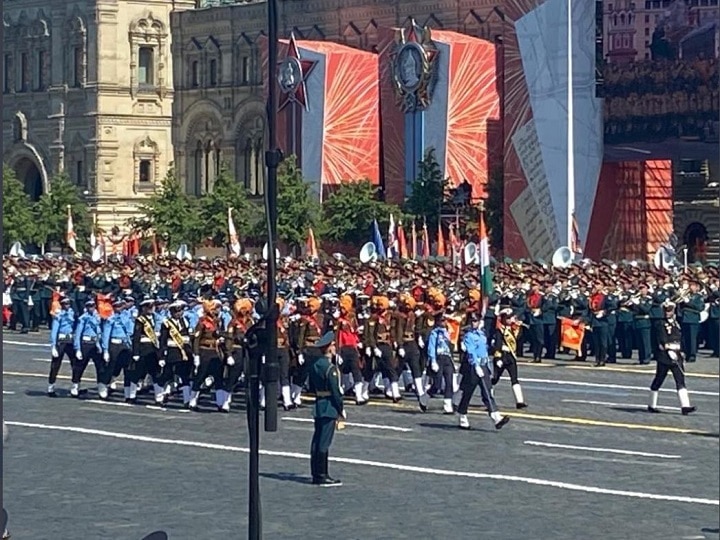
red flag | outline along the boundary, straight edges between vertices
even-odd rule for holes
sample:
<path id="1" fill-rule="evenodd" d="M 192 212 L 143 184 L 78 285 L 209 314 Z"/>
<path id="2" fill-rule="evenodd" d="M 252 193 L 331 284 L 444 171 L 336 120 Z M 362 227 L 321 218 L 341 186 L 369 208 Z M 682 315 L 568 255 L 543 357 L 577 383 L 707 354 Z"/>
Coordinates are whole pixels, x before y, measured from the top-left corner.
<path id="1" fill-rule="evenodd" d="M 408 251 L 407 246 L 406 239 L 403 226 L 401 221 L 399 221 L 397 231 L 397 236 L 400 258 L 403 259 L 408 259 Z"/>
<path id="2" fill-rule="evenodd" d="M 445 242 L 441 223 L 439 220 L 438 226 L 437 249 L 437 257 L 445 257 L 446 255 Z"/>

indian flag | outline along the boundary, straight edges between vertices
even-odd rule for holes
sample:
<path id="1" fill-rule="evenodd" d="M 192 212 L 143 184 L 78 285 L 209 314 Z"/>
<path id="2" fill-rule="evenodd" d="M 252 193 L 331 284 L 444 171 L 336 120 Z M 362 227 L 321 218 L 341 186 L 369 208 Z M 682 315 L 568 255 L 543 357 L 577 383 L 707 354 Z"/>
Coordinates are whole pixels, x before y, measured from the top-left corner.
<path id="1" fill-rule="evenodd" d="M 489 241 L 485 225 L 483 212 L 481 209 L 479 221 L 479 248 L 480 274 L 481 291 L 483 298 L 483 305 L 486 306 L 488 297 L 494 292 L 493 283 L 493 277 L 490 265 Z"/>

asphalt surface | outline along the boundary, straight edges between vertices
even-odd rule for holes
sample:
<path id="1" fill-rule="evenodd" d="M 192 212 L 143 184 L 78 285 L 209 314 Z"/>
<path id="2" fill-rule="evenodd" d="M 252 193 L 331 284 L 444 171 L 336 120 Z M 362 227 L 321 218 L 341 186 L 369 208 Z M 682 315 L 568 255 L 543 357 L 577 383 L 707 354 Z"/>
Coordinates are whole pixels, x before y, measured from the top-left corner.
<path id="1" fill-rule="evenodd" d="M 348 404 L 348 428 L 337 434 L 331 453 L 330 473 L 344 481 L 341 488 L 325 489 L 309 485 L 309 445 L 312 429 L 309 406 L 287 414 L 279 410 L 280 426 L 278 433 L 262 433 L 261 482 L 264 539 L 402 539 L 406 538 L 579 539 L 718 539 L 720 500 L 718 361 L 702 354 L 697 362 L 687 366 L 690 395 L 699 412 L 682 417 L 671 378 L 660 395 L 661 415 L 644 411 L 654 367 L 629 362 L 596 369 L 588 363 L 559 361 L 519 365 L 520 378 L 529 408 L 516 412 L 509 381 L 500 381 L 495 398 L 512 421 L 497 432 L 475 397 L 471 432 L 458 430 L 456 416 L 442 415 L 442 399 L 433 399 L 428 413 L 419 412 L 411 395 L 397 405 L 378 399 L 364 408 Z M 22 335 L 6 332 L 3 337 L 3 402 L 10 435 L 3 453 L 3 493 L 13 539 L 58 540 L 79 538 L 137 540 L 160 528 L 173 540 L 247 538 L 247 435 L 245 415 L 239 398 L 232 415 L 220 415 L 206 401 L 200 414 L 183 411 L 177 401 L 164 410 L 152 407 L 149 394 L 141 405 L 127 406 L 116 393 L 109 403 L 98 402 L 93 388 L 78 400 L 68 396 L 70 364 L 62 365 L 58 399 L 45 397 L 49 356 L 46 334 Z M 92 382 L 93 368 L 86 373 L 86 383 Z"/>

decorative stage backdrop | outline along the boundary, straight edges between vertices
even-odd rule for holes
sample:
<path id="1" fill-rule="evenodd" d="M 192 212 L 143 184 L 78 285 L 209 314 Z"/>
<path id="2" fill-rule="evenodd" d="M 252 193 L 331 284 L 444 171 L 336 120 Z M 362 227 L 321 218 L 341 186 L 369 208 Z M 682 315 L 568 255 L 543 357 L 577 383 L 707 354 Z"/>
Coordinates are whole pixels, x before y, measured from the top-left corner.
<path id="1" fill-rule="evenodd" d="M 324 189 L 342 182 L 367 179 L 377 185 L 380 180 L 380 131 L 378 71 L 378 55 L 330 42 L 303 41 L 292 39 L 279 41 L 277 76 L 279 98 L 278 109 L 278 143 L 285 155 L 296 155 L 305 179 L 312 184 L 316 194 L 321 198 Z M 264 81 L 267 73 L 267 40 L 263 49 Z"/>
<path id="2" fill-rule="evenodd" d="M 505 176 L 504 251 L 506 256 L 550 259 L 555 249 L 566 243 L 567 217 L 567 53 L 567 0 L 548 0 L 540 5 L 534 0 L 509 0 L 504 3 L 505 22 L 503 39 L 505 80 L 504 85 L 504 172 Z M 601 101 L 595 97 L 595 5 L 591 2 L 573 2 L 573 43 L 575 178 L 575 213 L 579 229 L 581 245 L 585 245 L 594 204 L 608 205 L 608 201 L 597 201 L 595 196 L 603 157 Z"/>

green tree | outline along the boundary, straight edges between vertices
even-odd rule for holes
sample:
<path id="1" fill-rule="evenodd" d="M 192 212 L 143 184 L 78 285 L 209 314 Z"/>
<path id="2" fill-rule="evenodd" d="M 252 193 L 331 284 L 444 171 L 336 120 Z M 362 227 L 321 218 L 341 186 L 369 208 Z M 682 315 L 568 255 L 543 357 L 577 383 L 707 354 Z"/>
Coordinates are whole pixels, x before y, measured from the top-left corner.
<path id="1" fill-rule="evenodd" d="M 229 242 L 227 214 L 228 208 L 233 208 L 233 220 L 238 234 L 241 238 L 248 234 L 250 228 L 251 206 L 247 198 L 245 188 L 233 178 L 227 167 L 223 165 L 214 183 L 213 192 L 199 199 L 200 209 L 202 219 L 204 238 L 211 237 L 215 246 L 222 246 Z"/>
<path id="2" fill-rule="evenodd" d="M 3 164 L 3 201 L 2 205 L 3 219 L 3 240 L 5 248 L 9 249 L 12 244 L 17 241 L 24 243 L 34 241 L 36 219 L 33 213 L 33 205 L 29 196 L 24 190 L 24 186 L 17 178 L 13 169 Z"/>
<path id="3" fill-rule="evenodd" d="M 385 229 L 392 213 L 397 221 L 402 219 L 401 211 L 397 206 L 388 204 L 380 200 L 378 196 L 378 189 L 367 180 L 356 182 L 344 182 L 334 190 L 322 205 L 323 225 L 323 231 L 328 239 L 359 246 L 370 240 L 373 220 L 377 219 L 380 226 Z"/>
<path id="4" fill-rule="evenodd" d="M 312 191 L 310 184 L 304 180 L 301 170 L 298 166 L 295 156 L 288 156 L 280 165 L 278 169 L 278 199 L 277 204 L 278 216 L 277 231 L 279 240 L 293 247 L 299 247 L 306 241 L 309 227 L 313 227 L 317 239 L 322 235 L 317 226 L 320 222 L 320 205 Z"/>
<path id="5" fill-rule="evenodd" d="M 490 244 L 493 249 L 502 253 L 504 242 L 503 230 L 504 214 L 504 175 L 502 167 L 497 167 L 491 170 L 487 187 L 488 196 L 485 202 L 484 206 L 486 222 Z"/>
<path id="6" fill-rule="evenodd" d="M 140 207 L 141 218 L 131 221 L 132 226 L 141 230 L 152 230 L 160 237 L 166 240 L 169 247 L 175 247 L 184 243 L 194 248 L 203 238 L 203 232 L 206 228 L 201 215 L 198 199 L 190 197 L 184 192 L 175 174 L 174 169 L 171 168 L 162 181 L 159 190 L 152 196 L 148 202 Z"/>
<path id="7" fill-rule="evenodd" d="M 423 160 L 419 162 L 419 169 L 417 178 L 412 182 L 412 192 L 405 205 L 405 211 L 421 219 L 426 218 L 429 230 L 437 230 L 438 222 L 446 196 L 449 182 L 444 176 L 435 155 L 435 150 L 431 148 L 427 150 Z"/>
<path id="8" fill-rule="evenodd" d="M 52 178 L 49 191 L 43 194 L 34 206 L 35 221 L 34 239 L 37 243 L 46 246 L 55 244 L 67 247 L 66 241 L 68 212 L 68 205 L 71 210 L 74 231 L 76 235 L 76 247 L 81 253 L 87 249 L 92 225 L 86 203 L 82 199 L 77 186 L 71 182 L 67 174 L 63 172 Z"/>

